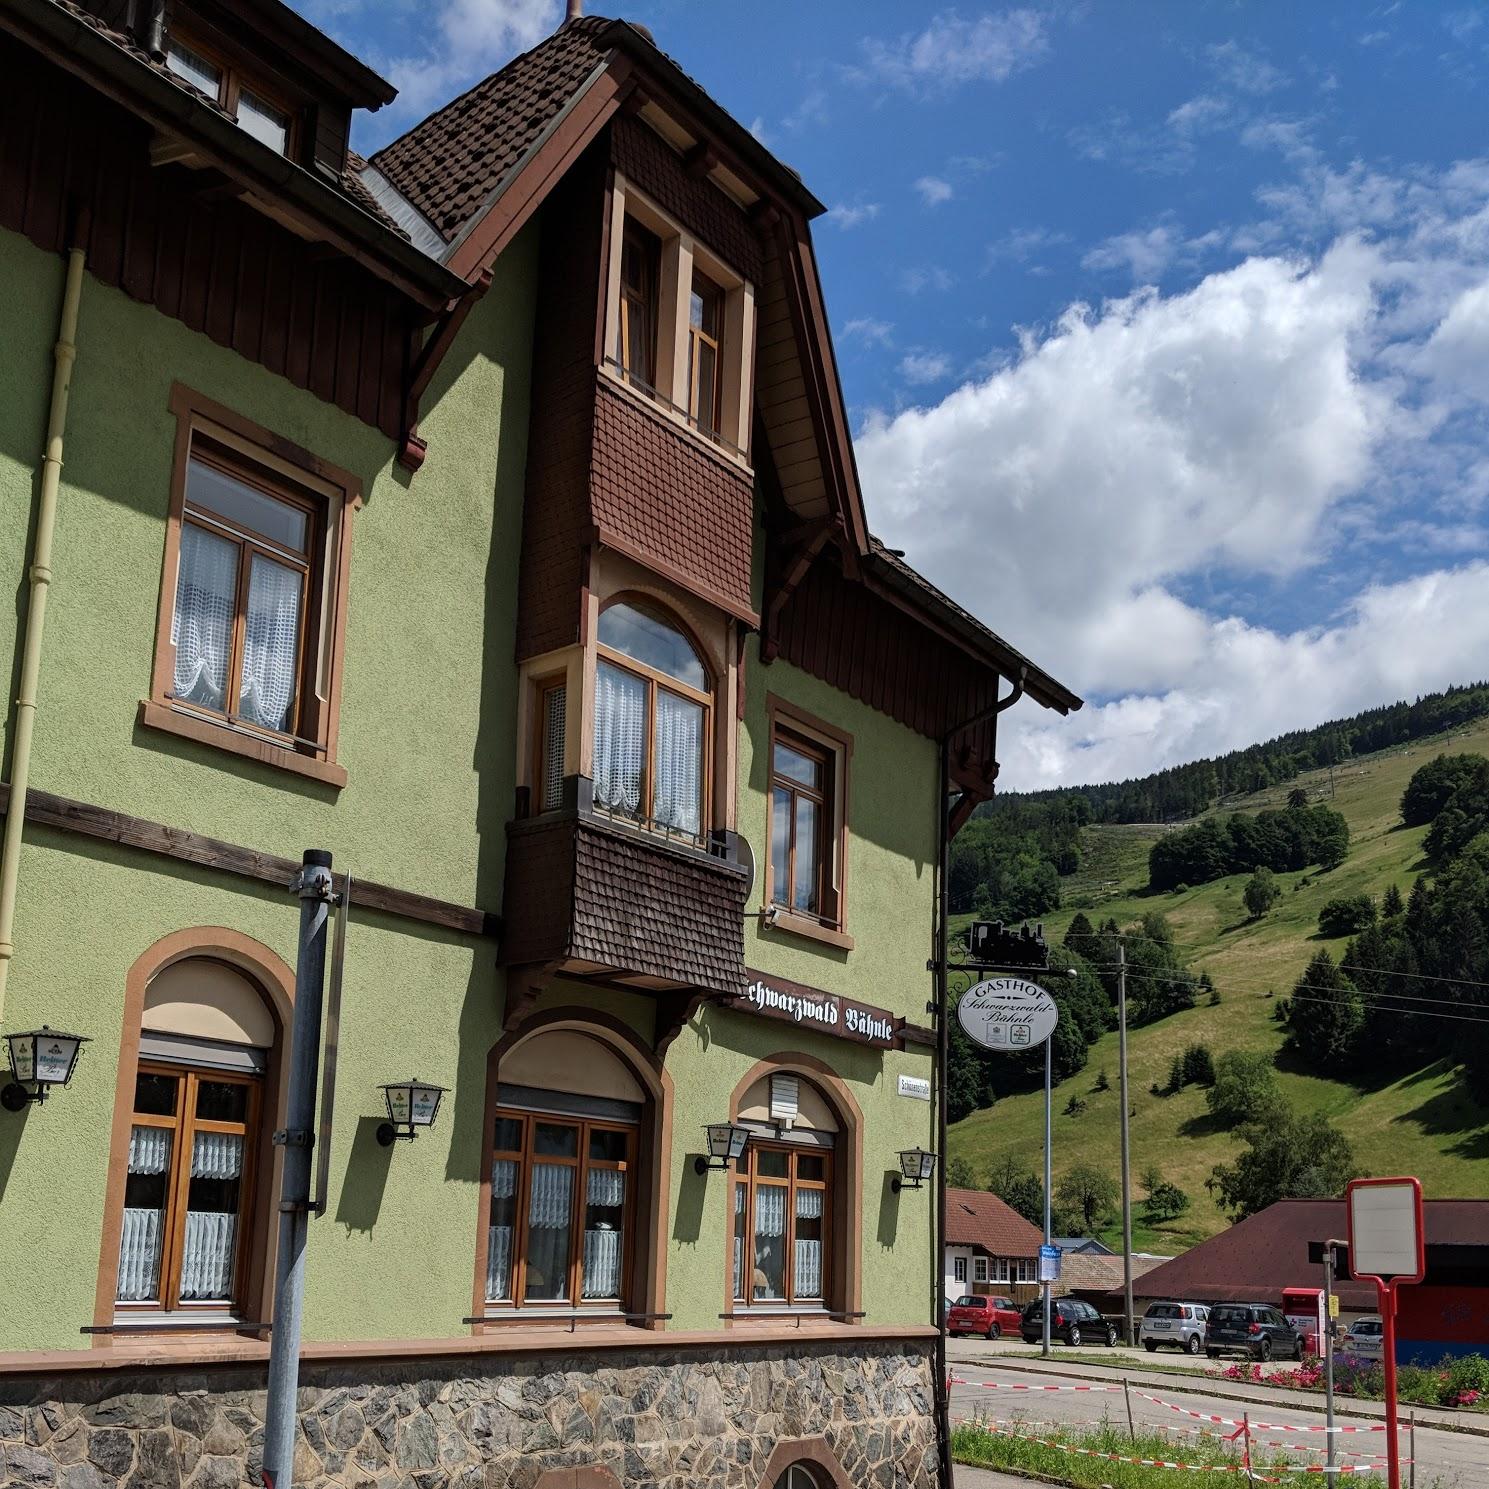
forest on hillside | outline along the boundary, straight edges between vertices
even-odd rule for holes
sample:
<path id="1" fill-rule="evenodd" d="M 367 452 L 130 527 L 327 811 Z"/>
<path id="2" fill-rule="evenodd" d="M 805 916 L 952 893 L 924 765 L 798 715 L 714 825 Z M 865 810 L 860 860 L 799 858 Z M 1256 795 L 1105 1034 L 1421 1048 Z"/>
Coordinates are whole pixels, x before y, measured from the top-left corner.
<path id="1" fill-rule="evenodd" d="M 1292 782 L 1300 773 L 1465 726 L 1489 715 L 1489 682 L 1479 682 L 1377 708 L 1216 757 L 1173 767 L 1133 781 L 1026 793 L 1006 793 L 981 806 L 953 842 L 948 885 L 952 911 L 1012 922 L 1034 919 L 1060 906 L 1060 880 L 1081 867 L 1081 828 L 1092 823 L 1175 822 L 1195 817 L 1231 796 Z M 1185 877 L 1172 883 L 1204 881 Z"/>

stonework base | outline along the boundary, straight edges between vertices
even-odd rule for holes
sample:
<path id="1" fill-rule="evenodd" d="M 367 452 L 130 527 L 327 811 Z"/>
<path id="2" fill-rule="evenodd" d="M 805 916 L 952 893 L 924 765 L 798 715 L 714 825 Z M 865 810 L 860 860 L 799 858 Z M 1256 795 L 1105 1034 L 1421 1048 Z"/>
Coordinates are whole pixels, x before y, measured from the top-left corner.
<path id="1" fill-rule="evenodd" d="M 816 1439 L 803 1453 L 823 1489 L 932 1489 L 936 1478 L 931 1361 L 923 1350 L 897 1343 L 722 1346 L 715 1352 L 670 1350 L 655 1348 L 610 1355 L 487 1356 L 302 1365 L 295 1489 L 548 1489 L 559 1482 L 618 1482 L 627 1489 L 772 1489 L 762 1479 L 792 1459 L 788 1443 Z M 0 1485 L 68 1489 L 226 1489 L 260 1484 L 266 1373 L 262 1367 L 165 1365 L 130 1373 L 105 1371 L 0 1379 Z M 597 1476 L 554 1471 L 605 1470 Z"/>

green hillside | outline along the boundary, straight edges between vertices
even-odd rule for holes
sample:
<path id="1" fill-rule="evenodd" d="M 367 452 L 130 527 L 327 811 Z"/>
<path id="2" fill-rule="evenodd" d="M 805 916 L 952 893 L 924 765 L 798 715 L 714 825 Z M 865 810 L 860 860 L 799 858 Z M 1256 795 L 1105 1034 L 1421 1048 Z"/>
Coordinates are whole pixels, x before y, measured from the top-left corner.
<path id="1" fill-rule="evenodd" d="M 1172 1056 L 1194 1041 L 1206 1042 L 1216 1055 L 1235 1048 L 1281 1051 L 1284 1029 L 1271 1016 L 1275 996 L 1286 996 L 1320 944 L 1342 953 L 1346 941 L 1324 942 L 1316 933 L 1318 911 L 1328 899 L 1361 892 L 1379 897 L 1391 882 L 1408 892 L 1421 864 L 1424 830 L 1400 828 L 1399 799 L 1413 771 L 1438 753 L 1489 752 L 1489 720 L 1449 735 L 1352 761 L 1268 791 L 1225 801 L 1219 812 L 1283 807 L 1291 787 L 1300 785 L 1344 814 L 1352 830 L 1349 857 L 1338 869 L 1278 875 L 1284 898 L 1262 921 L 1250 922 L 1240 899 L 1246 874 L 1170 894 L 1145 893 L 1148 847 L 1166 829 L 1147 825 L 1098 825 L 1083 829 L 1083 868 L 1062 882 L 1063 909 L 1044 917 L 1047 939 L 1055 946 L 1079 908 L 1094 921 L 1113 916 L 1124 926 L 1152 909 L 1164 912 L 1194 969 L 1209 972 L 1221 994 L 1221 1004 L 1185 1011 L 1129 1034 L 1133 1176 L 1151 1162 L 1191 1196 L 1191 1208 L 1179 1222 L 1152 1231 L 1141 1224 L 1134 1179 L 1135 1243 L 1140 1250 L 1175 1251 L 1213 1234 L 1227 1223 L 1203 1186 L 1213 1164 L 1230 1159 L 1235 1139 L 1212 1126 L 1199 1088 L 1168 1097 L 1150 1095 L 1150 1085 L 1164 1082 Z M 1312 1076 L 1283 1059 L 1278 1078 L 1284 1094 L 1298 1109 L 1324 1111 L 1346 1134 L 1363 1169 L 1376 1174 L 1405 1170 L 1419 1175 L 1429 1197 L 1489 1196 L 1489 1111 L 1472 1102 L 1444 1066 L 1405 1072 L 1393 1084 L 1360 1086 Z M 1079 1161 L 1118 1170 L 1117 1035 L 1111 1032 L 1091 1047 L 1087 1067 L 1054 1090 L 1054 1164 L 1056 1176 Z M 1042 1094 L 1009 1097 L 952 1127 L 949 1152 L 967 1157 L 979 1173 L 1007 1150 L 1036 1173 L 1042 1161 Z M 1081 1116 L 1065 1116 L 1062 1109 L 1073 1094 L 1088 1102 Z M 1110 1091 L 1092 1091 L 1102 1069 L 1110 1077 Z"/>

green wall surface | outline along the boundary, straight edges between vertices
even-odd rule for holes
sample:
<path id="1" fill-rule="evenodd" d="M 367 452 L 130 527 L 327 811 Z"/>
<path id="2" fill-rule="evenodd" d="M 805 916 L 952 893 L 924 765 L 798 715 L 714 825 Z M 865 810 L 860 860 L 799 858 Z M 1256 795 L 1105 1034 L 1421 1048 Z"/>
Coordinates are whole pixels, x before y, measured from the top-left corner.
<path id="1" fill-rule="evenodd" d="M 762 665 L 756 652 L 747 668 L 748 694 L 739 743 L 738 825 L 754 852 L 758 875 L 749 908 L 760 909 L 768 851 L 769 784 L 767 694 L 773 694 L 853 736 L 853 749 L 849 775 L 846 928 L 855 945 L 849 952 L 751 920 L 745 926 L 745 964 L 841 996 L 850 996 L 924 1025 L 932 986 L 925 964 L 930 956 L 934 902 L 936 743 L 783 661 Z"/>
<path id="2" fill-rule="evenodd" d="M 57 523 L 31 785 L 244 845 L 293 856 L 308 844 L 331 848 L 340 866 L 371 879 L 466 904 L 499 905 L 504 846 L 499 828 L 513 800 L 516 672 L 512 650 L 526 440 L 537 239 L 530 232 L 502 257 L 492 289 L 472 313 L 425 401 L 426 464 L 414 479 L 395 464 L 388 437 L 177 322 L 85 276 Z M 338 755 L 350 778 L 342 791 L 137 724 L 138 702 L 149 695 L 176 422 L 167 402 L 177 380 L 361 477 L 367 502 L 355 516 Z M 62 263 L 14 234 L 0 233 L 0 274 L 9 304 L 38 307 L 7 330 L 0 389 L 0 551 L 10 559 L 7 587 L 20 585 L 45 417 Z M 13 653 L 15 618 L 6 607 L 0 645 Z"/>
<path id="3" fill-rule="evenodd" d="M 290 858 L 309 845 L 331 848 L 339 870 L 430 895 L 498 910 L 514 775 L 516 672 L 512 659 L 537 243 L 532 230 L 501 258 L 494 287 L 471 316 L 424 403 L 428 461 L 412 481 L 392 463 L 392 442 L 336 409 L 92 279 L 85 280 L 32 774 L 33 786 Z M 361 476 L 368 499 L 354 526 L 339 758 L 350 778 L 342 792 L 137 725 L 138 701 L 149 694 L 175 424 L 167 400 L 176 379 Z M 307 1340 L 461 1337 L 478 1241 L 487 1055 L 499 1036 L 504 987 L 492 944 L 355 907 L 348 942 L 328 1214 L 311 1221 L 305 1323 Z M 127 973 L 157 940 L 188 927 L 230 926 L 293 964 L 299 905 L 289 891 L 73 835 L 27 828 L 5 1028 L 69 1026 L 92 1036 L 71 1087 L 17 1118 L 0 1113 L 0 1350 L 87 1347 L 79 1328 L 92 1320 Z M 704 1124 L 722 1118 L 729 1094 L 757 1060 L 802 1053 L 836 1068 L 862 1112 L 861 1298 L 871 1324 L 918 1324 L 928 1318 L 931 1192 L 891 1193 L 898 1149 L 934 1145 L 932 1106 L 896 1093 L 898 1074 L 931 1075 L 927 1051 L 885 1052 L 739 1011 L 705 1008 L 673 1042 L 665 1062 L 675 1089 L 667 1246 L 669 1328 L 714 1329 L 725 1304 L 726 1179 L 692 1171 Z M 739 822 L 762 864 L 766 853 L 765 694 L 773 691 L 851 733 L 848 953 L 745 922 L 748 965 L 925 1021 L 934 851 L 934 744 L 780 661 L 753 668 L 740 747 Z M 0 549 L 22 591 L 63 265 L 15 235 L 0 233 L 0 276 L 9 302 L 34 312 L 11 320 L 0 365 Z M 377 1146 L 381 1083 L 413 1075 L 450 1087 L 436 1126 L 412 1143 Z M 541 1004 L 601 1007 L 652 1039 L 654 1000 L 557 981 Z M 14 656 L 16 610 L 0 606 L 0 655 Z"/>

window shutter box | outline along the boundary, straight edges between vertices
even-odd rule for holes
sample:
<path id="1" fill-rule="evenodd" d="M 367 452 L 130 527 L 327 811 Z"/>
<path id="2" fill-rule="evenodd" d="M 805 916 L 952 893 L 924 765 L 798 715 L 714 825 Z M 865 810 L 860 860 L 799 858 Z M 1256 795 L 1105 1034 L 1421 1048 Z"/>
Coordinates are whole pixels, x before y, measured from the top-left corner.
<path id="1" fill-rule="evenodd" d="M 799 1081 L 796 1076 L 787 1074 L 775 1074 L 771 1076 L 770 1095 L 770 1117 L 788 1128 L 795 1124 L 799 1110 Z"/>

